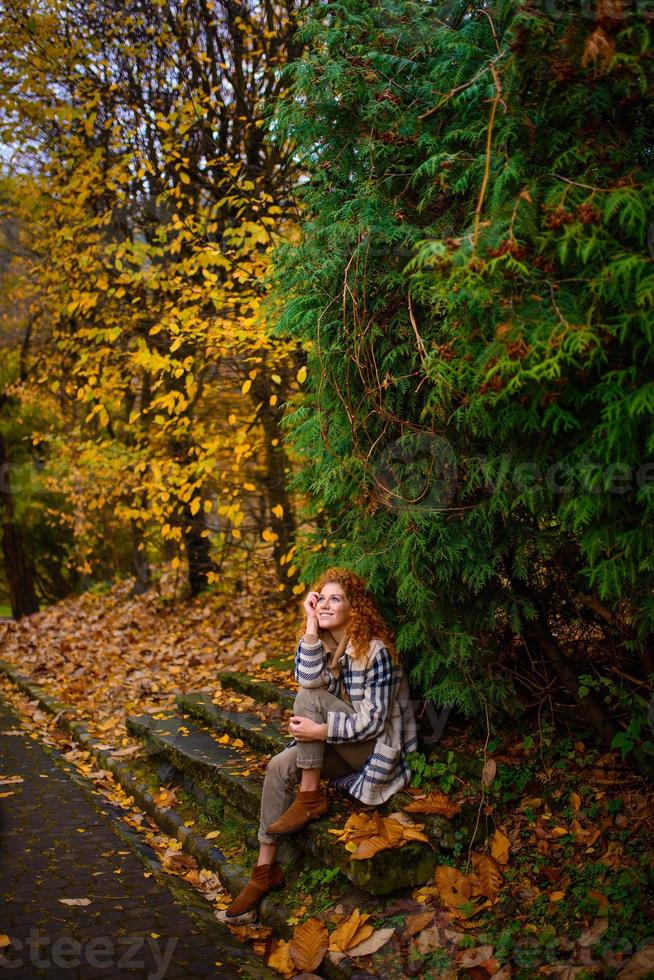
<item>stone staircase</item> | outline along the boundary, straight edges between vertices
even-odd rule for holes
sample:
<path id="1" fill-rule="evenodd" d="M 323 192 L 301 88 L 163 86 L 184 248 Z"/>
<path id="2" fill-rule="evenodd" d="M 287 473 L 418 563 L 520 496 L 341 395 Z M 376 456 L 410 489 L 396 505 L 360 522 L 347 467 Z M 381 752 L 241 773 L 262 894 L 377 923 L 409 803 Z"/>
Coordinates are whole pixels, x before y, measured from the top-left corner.
<path id="1" fill-rule="evenodd" d="M 227 710 L 213 703 L 206 693 L 189 693 L 176 696 L 177 710 L 127 717 L 127 727 L 130 733 L 142 741 L 149 754 L 165 764 L 166 780 L 179 782 L 196 800 L 200 808 L 219 828 L 221 816 L 237 819 L 242 829 L 243 841 L 255 847 L 263 776 L 267 758 L 285 748 L 291 740 L 282 723 L 266 722 L 252 712 Z M 308 825 L 302 832 L 284 838 L 279 854 L 280 860 L 310 858 L 310 864 L 339 869 L 353 884 L 374 895 L 382 895 L 399 889 L 423 884 L 433 876 L 435 866 L 455 844 L 455 832 L 465 821 L 466 817 L 418 816 L 416 820 L 425 824 L 432 843 L 411 842 L 398 849 L 384 851 L 369 860 L 354 860 L 327 828 L 341 827 L 349 814 L 358 809 L 337 795 L 332 798 L 329 815 Z M 221 686 L 252 698 L 262 705 L 278 704 L 282 709 L 293 707 L 294 693 L 236 672 L 224 672 L 219 675 Z M 381 811 L 388 812 L 399 809 L 408 799 L 399 793 Z M 231 740 L 220 741 L 227 734 Z"/>

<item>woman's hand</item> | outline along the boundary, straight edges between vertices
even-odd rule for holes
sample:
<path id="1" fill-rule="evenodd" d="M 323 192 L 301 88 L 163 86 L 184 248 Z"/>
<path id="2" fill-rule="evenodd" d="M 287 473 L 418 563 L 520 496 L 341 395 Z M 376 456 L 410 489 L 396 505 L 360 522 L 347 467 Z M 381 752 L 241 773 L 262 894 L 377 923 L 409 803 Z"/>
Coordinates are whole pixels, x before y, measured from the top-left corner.
<path id="1" fill-rule="evenodd" d="M 327 723 L 319 723 L 305 717 L 292 715 L 289 721 L 289 731 L 295 737 L 297 741 L 326 741 L 327 733 Z"/>
<path id="2" fill-rule="evenodd" d="M 303 607 L 307 617 L 306 633 L 318 635 L 318 628 L 317 605 L 320 594 L 314 591 L 310 591 L 304 600 Z"/>

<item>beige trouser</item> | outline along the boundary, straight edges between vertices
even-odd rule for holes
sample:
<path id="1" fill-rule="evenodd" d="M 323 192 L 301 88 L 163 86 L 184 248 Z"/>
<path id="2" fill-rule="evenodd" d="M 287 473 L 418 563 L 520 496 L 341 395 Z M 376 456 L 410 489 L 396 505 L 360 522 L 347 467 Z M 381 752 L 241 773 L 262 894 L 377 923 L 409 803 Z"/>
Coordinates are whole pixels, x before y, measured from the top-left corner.
<path id="1" fill-rule="evenodd" d="M 287 810 L 294 798 L 295 790 L 301 778 L 301 770 L 320 768 L 324 779 L 359 771 L 375 747 L 376 737 L 365 741 L 329 744 L 322 741 L 300 742 L 287 748 L 271 758 L 268 764 L 263 786 L 258 837 L 260 842 L 270 844 L 278 843 L 281 835 L 269 834 L 266 828 Z M 324 688 L 300 688 L 294 702 L 294 714 L 319 722 L 327 722 L 327 711 L 342 711 L 352 714 L 356 713 L 351 705 L 331 694 Z"/>

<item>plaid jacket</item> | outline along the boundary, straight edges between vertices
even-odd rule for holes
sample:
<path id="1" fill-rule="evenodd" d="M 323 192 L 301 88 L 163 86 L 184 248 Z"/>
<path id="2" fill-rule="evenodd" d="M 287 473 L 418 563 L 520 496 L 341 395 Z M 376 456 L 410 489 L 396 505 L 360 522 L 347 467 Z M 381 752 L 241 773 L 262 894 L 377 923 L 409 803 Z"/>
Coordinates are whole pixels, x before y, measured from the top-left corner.
<path id="1" fill-rule="evenodd" d="M 410 700 L 408 682 L 401 666 L 393 666 L 387 649 L 380 640 L 375 638 L 371 642 L 366 663 L 358 663 L 352 659 L 350 642 L 342 655 L 340 676 L 355 713 L 351 714 L 346 711 L 328 711 L 327 716 L 327 743 L 368 740 L 377 737 L 375 747 L 359 773 L 348 779 L 348 792 L 364 804 L 379 805 L 409 784 L 411 773 L 406 761 L 406 754 L 417 749 L 417 728 Z M 321 640 L 309 644 L 302 638 L 297 649 L 295 659 L 295 679 L 301 687 L 325 687 L 331 693 L 339 697 L 339 679 L 326 664 L 330 657 Z"/>

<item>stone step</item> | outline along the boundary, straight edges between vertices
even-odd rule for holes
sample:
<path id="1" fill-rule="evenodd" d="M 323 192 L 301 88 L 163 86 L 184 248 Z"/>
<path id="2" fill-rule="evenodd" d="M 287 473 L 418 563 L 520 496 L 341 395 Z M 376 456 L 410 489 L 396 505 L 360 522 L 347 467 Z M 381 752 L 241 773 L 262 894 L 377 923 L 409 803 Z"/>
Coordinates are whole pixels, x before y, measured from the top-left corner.
<path id="1" fill-rule="evenodd" d="M 295 691 L 280 687 L 267 681 L 254 678 L 244 673 L 233 671 L 222 671 L 218 676 L 221 686 L 238 692 L 251 697 L 256 701 L 263 704 L 277 703 L 284 709 L 293 709 L 295 695 Z M 289 680 L 293 680 L 290 673 Z"/>
<path id="2" fill-rule="evenodd" d="M 228 710 L 214 704 L 208 694 L 200 692 L 177 695 L 175 699 L 177 705 L 185 712 L 221 732 L 226 732 L 241 739 L 254 750 L 266 755 L 273 755 L 283 750 L 290 743 L 290 735 L 287 739 L 279 728 L 264 721 L 254 714 L 246 712 Z"/>
<path id="3" fill-rule="evenodd" d="M 128 731 L 143 742 L 152 753 L 161 753 L 187 780 L 192 790 L 192 783 L 197 783 L 198 787 L 227 798 L 232 805 L 251 818 L 258 818 L 260 802 L 260 782 L 250 775 L 248 761 L 244 753 L 228 745 L 222 745 L 218 742 L 216 733 L 205 727 L 173 713 L 166 713 L 166 717 L 155 717 L 149 714 L 127 717 L 126 724 Z"/>
<path id="4" fill-rule="evenodd" d="M 171 762 L 183 777 L 185 788 L 192 792 L 202 807 L 208 796 L 219 796 L 232 809 L 242 813 L 245 823 L 258 822 L 262 781 L 261 777 L 248 774 L 253 759 L 246 752 L 217 742 L 217 734 L 205 726 L 189 719 L 166 713 L 165 717 L 154 718 L 151 714 L 127 717 L 127 729 L 143 742 L 151 752 L 161 754 Z M 333 800 L 327 817 L 310 823 L 301 833 L 289 837 L 294 846 L 328 868 L 337 867 L 354 884 L 378 896 L 395 890 L 425 883 L 433 876 L 435 865 L 443 859 L 439 848 L 418 842 L 407 844 L 401 848 L 382 852 L 369 860 L 353 860 L 343 846 L 328 831 L 328 827 L 341 826 L 351 811 L 341 800 Z M 449 851 L 455 844 L 456 820 L 433 818 L 439 822 L 437 832 L 441 847 Z"/>

